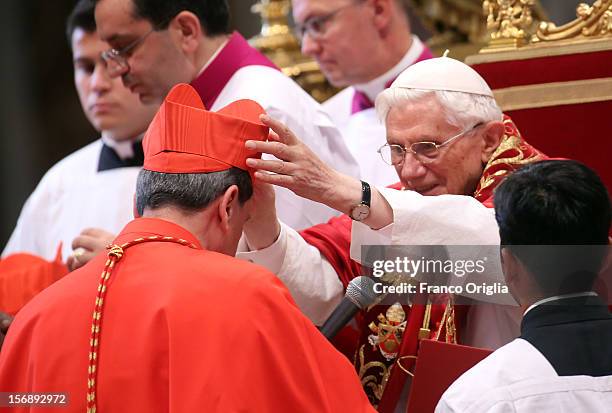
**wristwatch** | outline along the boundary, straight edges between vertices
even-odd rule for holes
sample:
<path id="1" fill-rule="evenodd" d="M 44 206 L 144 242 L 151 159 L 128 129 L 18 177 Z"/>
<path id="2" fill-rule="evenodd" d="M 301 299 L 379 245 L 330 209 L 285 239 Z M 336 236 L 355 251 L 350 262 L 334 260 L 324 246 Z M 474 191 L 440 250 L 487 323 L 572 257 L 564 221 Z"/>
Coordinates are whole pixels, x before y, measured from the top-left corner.
<path id="1" fill-rule="evenodd" d="M 370 186 L 367 182 L 361 181 L 362 187 L 362 198 L 361 203 L 354 206 L 351 210 L 349 215 L 353 220 L 357 221 L 361 221 L 367 218 L 370 214 L 371 192 Z"/>

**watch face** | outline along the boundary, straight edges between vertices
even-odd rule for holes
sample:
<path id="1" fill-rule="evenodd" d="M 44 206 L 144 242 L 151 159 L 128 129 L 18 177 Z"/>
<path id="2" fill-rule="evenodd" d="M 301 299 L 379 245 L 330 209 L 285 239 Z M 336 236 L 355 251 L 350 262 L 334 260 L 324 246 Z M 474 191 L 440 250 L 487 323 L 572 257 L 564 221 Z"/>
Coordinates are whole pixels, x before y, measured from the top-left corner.
<path id="1" fill-rule="evenodd" d="M 351 218 L 356 221 L 361 221 L 368 217 L 370 213 L 370 209 L 367 205 L 363 204 L 360 204 L 356 206 L 351 210 Z"/>

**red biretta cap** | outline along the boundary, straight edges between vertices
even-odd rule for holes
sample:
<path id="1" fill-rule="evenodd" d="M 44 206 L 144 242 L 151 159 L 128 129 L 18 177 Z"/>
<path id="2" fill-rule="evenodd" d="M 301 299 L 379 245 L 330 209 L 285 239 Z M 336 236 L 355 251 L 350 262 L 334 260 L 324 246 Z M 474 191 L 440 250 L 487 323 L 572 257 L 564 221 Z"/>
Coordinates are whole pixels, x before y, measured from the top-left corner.
<path id="1" fill-rule="evenodd" d="M 150 125 L 143 140 L 143 146 L 145 158 L 143 168 L 150 171 L 168 173 L 203 173 L 220 171 L 235 167 L 252 172 L 246 165 L 246 158 L 258 158 L 261 154 L 245 149 L 245 140 L 267 140 L 269 129 L 259 121 L 259 116 L 266 113 L 259 104 L 251 100 L 239 100 L 232 103 L 216 112 L 207 111 L 204 106 L 200 97 L 193 87 L 187 84 L 178 84 L 169 92 Z"/>

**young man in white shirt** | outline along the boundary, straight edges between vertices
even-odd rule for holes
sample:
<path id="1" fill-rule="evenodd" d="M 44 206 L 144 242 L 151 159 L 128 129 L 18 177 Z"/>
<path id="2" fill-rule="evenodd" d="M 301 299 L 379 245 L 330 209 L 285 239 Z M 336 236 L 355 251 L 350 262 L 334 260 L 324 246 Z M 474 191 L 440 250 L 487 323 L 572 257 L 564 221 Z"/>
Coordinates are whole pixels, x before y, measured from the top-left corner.
<path id="1" fill-rule="evenodd" d="M 495 195 L 495 210 L 500 233 L 502 265 L 506 282 L 511 292 L 524 310 L 520 337 L 497 350 L 464 374 L 445 392 L 436 409 L 436 413 L 483 412 L 558 412 L 560 407 L 573 412 L 607 412 L 612 404 L 612 317 L 605 302 L 593 291 L 593 284 L 607 255 L 611 212 L 609 195 L 599 177 L 586 166 L 575 161 L 545 161 L 529 165 L 509 176 L 497 189 Z"/>
<path id="2" fill-rule="evenodd" d="M 144 104 L 117 79 L 112 79 L 100 54 L 109 47 L 98 36 L 94 16 L 94 6 L 92 0 L 81 0 L 75 7 L 68 19 L 66 29 L 73 56 L 75 85 L 83 111 L 96 130 L 100 131 L 101 137 L 66 157 L 53 166 L 44 176 L 23 207 L 15 229 L 2 254 L 3 257 L 15 252 L 27 252 L 51 260 L 55 257 L 61 242 L 63 260 L 71 257 L 73 240 L 83 231 L 87 242 L 90 236 L 118 232 L 133 216 L 133 197 L 136 179 L 143 161 L 141 138 L 158 107 L 154 104 Z"/>

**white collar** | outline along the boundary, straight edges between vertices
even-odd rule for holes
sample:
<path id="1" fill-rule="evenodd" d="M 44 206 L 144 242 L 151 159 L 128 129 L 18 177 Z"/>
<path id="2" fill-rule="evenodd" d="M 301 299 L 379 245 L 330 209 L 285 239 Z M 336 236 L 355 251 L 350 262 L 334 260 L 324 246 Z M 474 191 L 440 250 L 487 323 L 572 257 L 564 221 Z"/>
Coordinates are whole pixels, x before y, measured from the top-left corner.
<path id="1" fill-rule="evenodd" d="M 537 306 L 550 302 L 563 299 L 567 299 L 580 297 L 597 296 L 597 293 L 592 291 L 588 291 L 590 292 L 586 292 L 569 294 L 553 296 L 540 300 L 536 302 L 527 308 L 523 315 L 524 316 L 531 310 Z"/>
<path id="2" fill-rule="evenodd" d="M 416 62 L 416 61 L 423 52 L 425 47 L 417 36 L 413 34 L 411 45 L 407 52 L 401 60 L 387 72 L 380 76 L 366 83 L 354 85 L 354 88 L 359 91 L 366 94 L 373 103 L 378 94 L 384 90 L 387 83 L 393 80 L 405 69 Z"/>
<path id="3" fill-rule="evenodd" d="M 143 140 L 143 134 L 138 135 L 135 139 L 128 139 L 120 141 L 117 141 L 102 134 L 101 139 L 104 144 L 111 148 L 116 152 L 120 159 L 132 158 L 134 155 L 133 147 L 133 143 Z"/>

